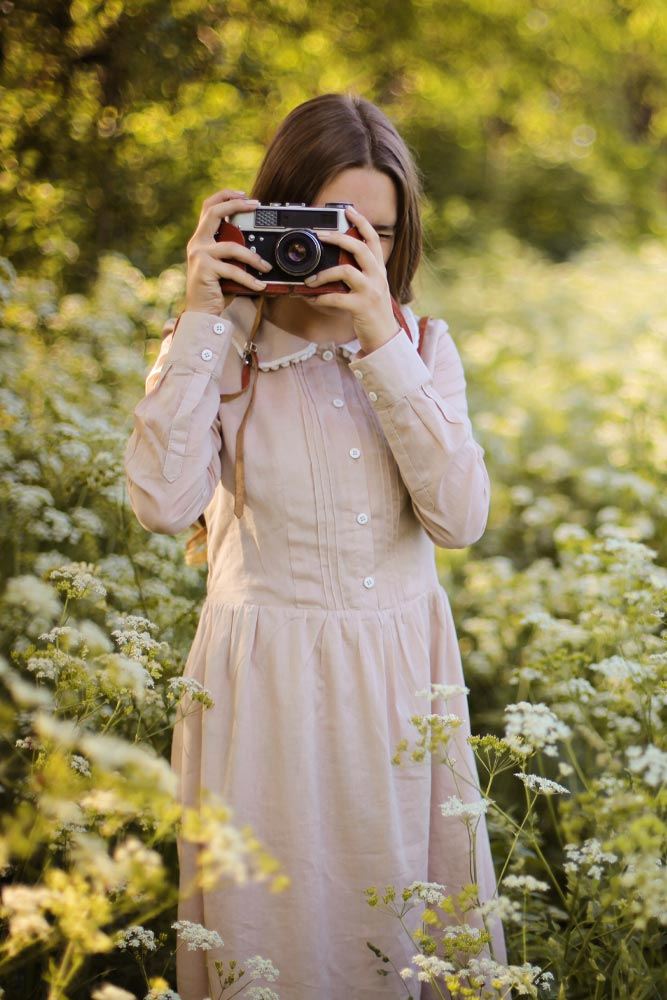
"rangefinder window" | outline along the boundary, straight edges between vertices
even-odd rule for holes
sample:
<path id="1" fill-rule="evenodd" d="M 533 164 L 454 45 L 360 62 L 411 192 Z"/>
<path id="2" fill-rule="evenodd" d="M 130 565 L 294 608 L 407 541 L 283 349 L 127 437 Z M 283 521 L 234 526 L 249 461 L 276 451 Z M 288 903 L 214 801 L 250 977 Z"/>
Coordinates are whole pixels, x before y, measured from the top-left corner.
<path id="1" fill-rule="evenodd" d="M 331 210 L 301 209 L 282 208 L 282 209 L 265 208 L 256 210 L 255 215 L 255 223 L 258 228 L 284 228 L 303 227 L 329 229 L 336 229 L 338 224 L 338 217 L 336 212 Z"/>

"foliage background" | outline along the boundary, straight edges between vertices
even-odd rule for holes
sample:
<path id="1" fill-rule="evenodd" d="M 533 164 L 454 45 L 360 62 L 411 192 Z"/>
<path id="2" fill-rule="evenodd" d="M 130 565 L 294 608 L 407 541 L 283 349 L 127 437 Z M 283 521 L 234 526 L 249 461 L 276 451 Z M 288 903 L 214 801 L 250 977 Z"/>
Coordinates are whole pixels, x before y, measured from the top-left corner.
<path id="1" fill-rule="evenodd" d="M 5 693 L 0 723 L 3 744 L 15 751 L 1 769 L 3 881 L 41 885 L 53 866 L 69 873 L 77 865 L 76 825 L 62 803 L 79 797 L 85 778 L 36 739 L 37 688 L 52 692 L 51 712 L 93 733 L 111 732 L 166 757 L 175 710 L 169 684 L 182 669 L 204 594 L 204 571 L 183 565 L 184 538 L 150 535 L 138 525 L 127 502 L 121 455 L 165 319 L 181 307 L 185 249 L 204 198 L 225 185 L 249 188 L 276 122 L 301 100 L 329 90 L 353 90 L 381 104 L 407 139 L 424 174 L 427 253 L 418 281 L 415 309 L 446 317 L 463 358 L 475 435 L 484 446 L 493 486 L 490 526 L 473 551 L 438 552 L 438 565 L 453 605 L 469 685 L 473 732 L 503 732 L 503 709 L 513 699 L 545 703 L 572 726 L 573 738 L 558 765 L 539 757 L 538 771 L 568 784 L 572 798 L 540 801 L 509 871 L 541 874 L 541 858 L 553 866 L 549 900 L 529 899 L 518 924 L 508 923 L 512 958 L 555 970 L 557 1000 L 659 997 L 664 985 L 665 824 L 665 566 L 667 562 L 666 236 L 667 10 L 662 0 L 593 0 L 585 5 L 553 0 L 391 0 L 387 2 L 142 0 L 0 1 L 0 587 L 0 665 Z M 69 960 L 66 925 L 56 919 L 49 939 L 0 964 L 6 994 L 42 998 L 50 961 L 61 972 Z M 126 953 L 96 950 L 85 936 L 67 994 L 83 1000 L 102 974 L 140 995 L 146 983 Z M 165 884 L 153 891 L 150 925 L 168 934 L 174 914 L 175 846 L 163 818 L 151 842 L 163 854 Z M 71 561 L 93 566 L 106 594 L 68 604 L 48 574 Z M 578 884 L 564 864 L 564 844 L 588 845 L 596 837 L 621 860 Z M 54 675 L 35 664 L 56 654 L 39 636 L 65 620 L 88 646 L 61 651 Z M 158 644 L 122 646 L 112 636 L 132 614 L 153 623 Z M 146 820 L 106 819 L 96 830 L 109 857 L 126 827 L 146 841 Z M 521 819 L 515 780 L 504 774 L 494 790 L 509 815 Z M 132 899 L 117 897 L 109 932 L 143 917 Z M 510 843 L 507 823 L 489 816 L 498 862 Z M 173 960 L 143 956 L 153 972 L 175 982 Z M 114 787 L 113 778 L 93 768 L 91 787 Z M 92 883 L 78 892 L 99 902 L 105 889 Z M 656 763 L 642 772 L 634 747 Z M 10 662 L 32 695 L 6 672 Z"/>
<path id="2" fill-rule="evenodd" d="M 155 274 L 182 257 L 203 198 L 226 185 L 248 187 L 276 123 L 296 104 L 320 92 L 350 88 L 381 104 L 405 135 L 424 172 L 429 205 L 427 220 L 431 247 L 454 250 L 502 227 L 560 260 L 590 240 L 605 237 L 635 239 L 645 233 L 664 236 L 666 229 L 667 11 L 662 0 L 591 0 L 584 5 L 556 0 L 368 0 L 362 5 L 353 0 L 227 0 L 73 0 L 3 1 L 0 7 L 2 36 L 0 83 L 0 232 L 6 252 L 17 268 L 61 279 L 68 290 L 82 290 L 95 274 L 100 251 L 121 251 L 145 273 Z"/>

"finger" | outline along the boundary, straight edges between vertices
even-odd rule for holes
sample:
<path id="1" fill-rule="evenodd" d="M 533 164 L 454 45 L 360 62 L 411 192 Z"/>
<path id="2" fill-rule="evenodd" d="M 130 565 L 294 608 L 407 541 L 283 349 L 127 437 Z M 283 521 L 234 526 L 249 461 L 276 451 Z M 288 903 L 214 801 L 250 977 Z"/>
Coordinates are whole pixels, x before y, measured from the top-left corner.
<path id="1" fill-rule="evenodd" d="M 248 211 L 256 207 L 261 203 L 258 199 L 238 198 L 226 199 L 209 206 L 203 214 L 198 228 L 200 235 L 213 236 L 219 227 L 221 219 L 244 210 Z"/>
<path id="2" fill-rule="evenodd" d="M 342 280 L 354 291 L 362 291 L 367 280 L 366 276 L 357 268 L 352 265 L 339 265 L 324 270 L 315 275 L 305 279 L 305 283 L 310 287 L 316 287 L 320 285 L 328 283 L 329 281 Z"/>
<path id="3" fill-rule="evenodd" d="M 222 277 L 228 278 L 253 290 L 264 290 L 268 282 L 256 278 L 248 272 L 242 268 L 226 261 L 221 261 L 213 260 L 212 266 L 215 273 Z"/>
<path id="4" fill-rule="evenodd" d="M 233 258 L 242 260 L 255 269 L 266 272 L 270 271 L 272 268 L 271 262 L 267 261 L 255 250 L 248 246 L 232 241 L 214 241 L 210 244 L 206 244 L 207 252 L 216 259 Z"/>
<path id="5" fill-rule="evenodd" d="M 340 308 L 345 311 L 354 312 L 356 308 L 357 297 L 344 292 L 332 292 L 330 293 L 323 293 L 317 296 L 317 302 L 320 304 Z"/>
<path id="6" fill-rule="evenodd" d="M 314 230 L 319 239 L 323 242 L 336 244 L 349 251 L 360 264 L 362 270 L 372 272 L 378 261 L 368 245 L 359 239 L 337 231 L 327 230 Z"/>
<path id="7" fill-rule="evenodd" d="M 223 189 L 216 192 L 203 201 L 203 210 L 222 201 L 237 197 L 246 197 L 247 193 L 246 191 L 239 189 Z"/>
<path id="8" fill-rule="evenodd" d="M 365 216 L 358 210 L 352 206 L 347 206 L 345 210 L 348 217 L 364 239 L 378 261 L 384 263 L 381 241 L 376 230 Z"/>

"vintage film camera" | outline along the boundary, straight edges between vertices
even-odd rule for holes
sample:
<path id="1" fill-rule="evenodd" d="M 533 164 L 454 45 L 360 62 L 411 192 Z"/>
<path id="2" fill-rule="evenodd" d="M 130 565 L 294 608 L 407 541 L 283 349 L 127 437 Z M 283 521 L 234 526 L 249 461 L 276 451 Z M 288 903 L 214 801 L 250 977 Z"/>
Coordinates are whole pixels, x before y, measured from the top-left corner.
<path id="1" fill-rule="evenodd" d="M 252 210 L 235 213 L 222 223 L 214 237 L 218 241 L 233 241 L 249 247 L 272 264 L 272 270 L 264 272 L 235 259 L 233 264 L 245 268 L 250 274 L 268 282 L 261 294 L 289 294 L 316 295 L 331 291 L 349 291 L 349 286 L 341 281 L 333 281 L 312 289 L 303 283 L 304 278 L 339 264 L 348 264 L 359 267 L 355 257 L 338 246 L 321 242 L 313 230 L 335 230 L 361 239 L 360 232 L 348 221 L 344 208 L 351 203 L 326 203 L 324 207 L 308 206 L 304 203 L 286 203 L 272 202 L 267 205 L 260 205 Z M 220 278 L 221 292 L 256 296 L 258 292 L 227 278 Z"/>

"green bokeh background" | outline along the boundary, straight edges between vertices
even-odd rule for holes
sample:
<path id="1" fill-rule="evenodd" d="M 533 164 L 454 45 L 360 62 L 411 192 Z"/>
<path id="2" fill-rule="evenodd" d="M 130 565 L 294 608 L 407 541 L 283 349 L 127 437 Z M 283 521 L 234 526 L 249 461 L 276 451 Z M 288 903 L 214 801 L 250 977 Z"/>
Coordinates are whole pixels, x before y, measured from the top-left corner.
<path id="1" fill-rule="evenodd" d="M 501 228 L 559 260 L 599 238 L 632 241 L 643 235 L 666 235 L 667 6 L 663 0 L 587 0 L 586 4 L 551 0 L 316 0 L 229 0 L 85 0 L 18 3 L 0 2 L 1 51 L 0 104 L 0 229 L 3 251 L 18 269 L 58 279 L 66 290 L 84 290 L 96 273 L 99 251 L 117 250 L 148 275 L 182 259 L 204 198 L 225 185 L 249 189 L 262 154 L 279 121 L 298 103 L 324 91 L 352 91 L 378 103 L 404 134 L 425 176 L 427 251 L 476 245 Z"/>

